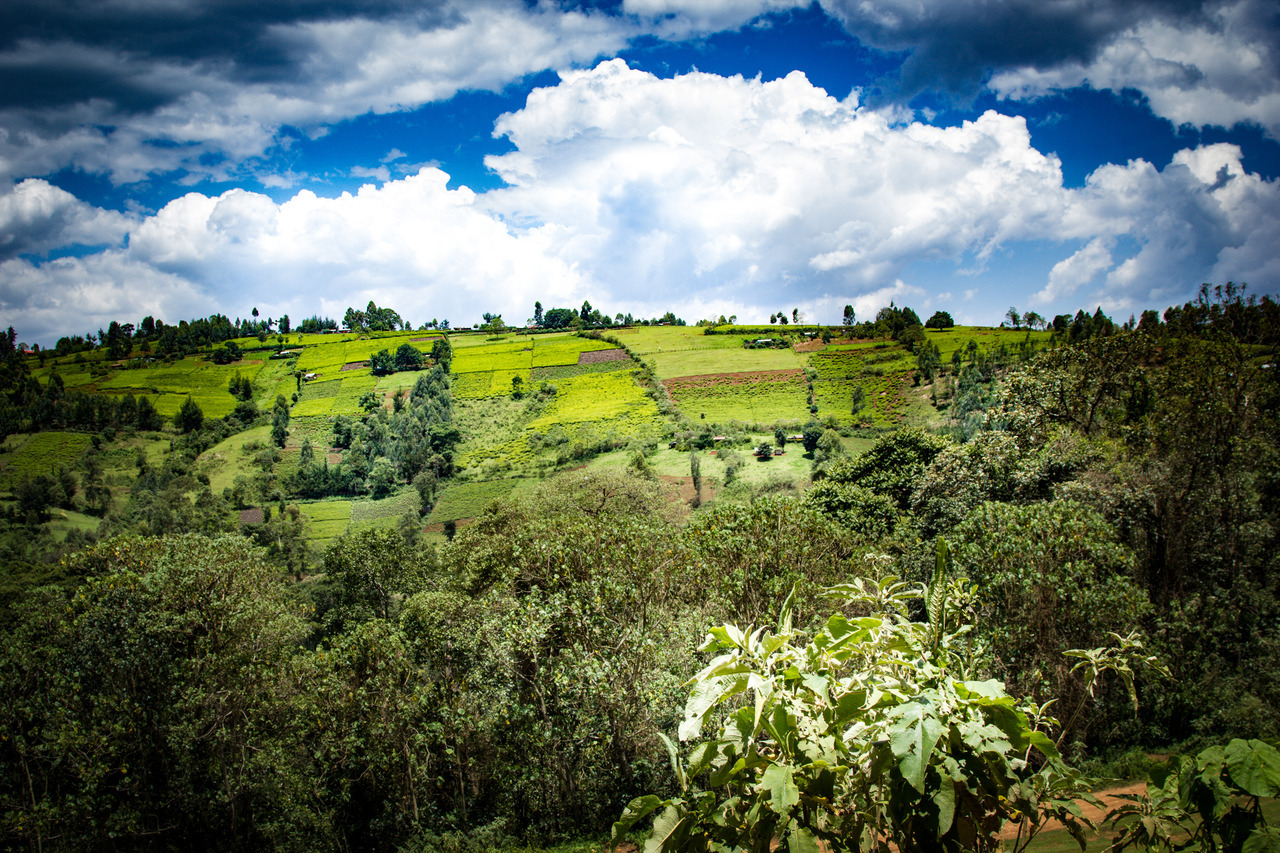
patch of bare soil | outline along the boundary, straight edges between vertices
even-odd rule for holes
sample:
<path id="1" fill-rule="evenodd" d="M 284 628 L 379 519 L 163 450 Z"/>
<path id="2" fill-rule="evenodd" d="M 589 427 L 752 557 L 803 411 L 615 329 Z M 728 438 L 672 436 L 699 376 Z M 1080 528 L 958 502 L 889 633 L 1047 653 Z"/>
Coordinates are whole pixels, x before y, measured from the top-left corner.
<path id="1" fill-rule="evenodd" d="M 239 513 L 239 522 L 241 525 L 250 524 L 262 524 L 264 519 L 264 514 L 261 508 L 242 509 Z"/>
<path id="2" fill-rule="evenodd" d="M 673 499 L 685 505 L 692 506 L 697 491 L 694 489 L 692 477 L 682 477 L 667 475 L 659 475 L 659 481 L 676 486 L 671 491 Z M 702 503 L 713 501 L 717 490 L 708 485 L 705 478 L 702 493 Z"/>
<path id="3" fill-rule="evenodd" d="M 784 381 L 803 376 L 803 371 L 797 368 L 782 370 L 735 372 L 679 377 L 663 380 L 663 384 L 670 388 L 674 387 L 687 388 L 707 387 L 723 384 L 743 384 L 753 381 L 765 380 Z"/>
<path id="4" fill-rule="evenodd" d="M 578 359 L 578 365 L 585 365 L 608 362 L 629 360 L 631 358 L 624 349 L 609 349 L 589 351 L 580 353 Z"/>
<path id="5" fill-rule="evenodd" d="M 795 352 L 799 353 L 816 352 L 826 350 L 826 344 L 819 338 L 794 344 L 792 348 Z"/>
<path id="6" fill-rule="evenodd" d="M 361 369 L 369 365 L 369 361 L 361 361 L 343 364 L 339 371 L 345 371 Z"/>
<path id="7" fill-rule="evenodd" d="M 439 336 L 428 336 L 426 337 L 415 337 L 408 339 L 412 342 L 422 342 L 431 341 L 442 340 L 443 338 Z"/>
<path id="8" fill-rule="evenodd" d="M 1119 795 L 1134 795 L 1141 794 L 1147 789 L 1144 782 L 1136 782 L 1124 786 L 1094 793 L 1098 800 L 1102 803 L 1101 807 L 1081 801 L 1078 804 L 1084 817 L 1090 820 L 1097 826 L 1101 827 L 1106 814 L 1124 802 Z M 1018 836 L 1018 824 L 1010 823 L 1003 827 L 1000 838 L 1005 839 L 1012 839 Z M 1058 821 L 1051 821 L 1043 831 L 1061 830 L 1064 828 Z"/>

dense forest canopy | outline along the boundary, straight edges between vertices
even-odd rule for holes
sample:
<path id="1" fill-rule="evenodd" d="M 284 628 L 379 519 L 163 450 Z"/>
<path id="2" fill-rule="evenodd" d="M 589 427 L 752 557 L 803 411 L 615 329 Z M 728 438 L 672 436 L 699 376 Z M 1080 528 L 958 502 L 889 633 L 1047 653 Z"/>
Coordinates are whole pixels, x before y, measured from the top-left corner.
<path id="1" fill-rule="evenodd" d="M 87 465 L 24 480 L 7 506 L 0 678 L 0 837 L 13 849 L 143 848 L 466 849 L 603 834 L 634 799 L 670 809 L 690 783 L 661 740 L 690 735 L 686 684 L 718 653 L 739 656 L 742 674 L 761 664 L 728 630 L 698 650 L 710 627 L 767 628 L 778 649 L 810 662 L 884 607 L 882 661 L 953 660 L 959 681 L 912 664 L 915 691 L 941 691 L 976 708 L 1050 706 L 1055 721 L 1021 734 L 1032 766 L 1008 765 L 999 783 L 1011 799 L 1020 773 L 1149 749 L 1192 751 L 1233 738 L 1280 739 L 1280 383 L 1280 305 L 1228 287 L 1204 290 L 1196 301 L 1119 326 L 1098 312 L 1034 322 L 1053 331 L 1049 347 L 940 354 L 913 311 L 892 306 L 862 331 L 850 310 L 835 336 L 896 340 L 913 358 L 915 382 L 952 391 L 947 428 L 871 430 L 865 452 L 846 453 L 838 425 L 800 424 L 801 444 L 814 466 L 809 488 L 731 481 L 695 513 L 649 467 L 654 448 L 633 444 L 627 468 L 567 470 L 491 504 L 449 538 L 425 539 L 420 518 L 346 532 L 313 557 L 294 500 L 404 490 L 427 508 L 457 467 L 462 434 L 450 369 L 459 341 L 419 341 L 420 355 L 381 350 L 408 377 L 389 406 L 372 397 L 361 417 L 334 416 L 322 446 L 303 443 L 287 472 L 277 468 L 295 402 L 282 395 L 262 410 L 237 382 L 231 414 L 172 426 L 166 453 L 132 457 L 128 500 L 113 502 L 108 437 L 163 427 L 147 397 L 94 395 L 35 380 L 12 332 L 0 342 L 0 422 L 5 434 L 59 428 L 94 433 Z M 259 466 L 219 495 L 195 463 L 200 453 L 256 424 L 282 436 L 255 451 Z M 224 345 L 235 325 L 211 320 L 177 325 L 144 324 L 155 352 Z M 38 544 L 47 513 L 57 505 L 82 507 L 103 519 L 98 533 Z M 965 804 L 955 822 L 901 825 L 900 849 L 959 844 Z M 1113 649 L 1129 639 L 1132 685 L 1101 664 L 1081 669 L 1064 651 Z M 744 703 L 720 693 L 699 705 L 699 732 L 727 731 Z M 715 442 L 710 425 L 686 421 L 665 436 L 683 454 Z M 556 401 L 556 390 L 538 388 L 517 403 L 535 415 Z M 903 765 L 899 795 L 926 785 L 926 766 Z M 396 325 L 400 317 L 371 305 L 361 323 Z M 709 821 L 689 795 L 673 814 Z M 732 752 L 725 734 L 698 773 Z M 264 508 L 260 518 L 236 524 L 233 509 Z M 770 823 L 767 838 L 808 827 Z M 779 426 L 776 450 L 793 439 Z M 801 682 L 779 674 L 780 691 Z"/>

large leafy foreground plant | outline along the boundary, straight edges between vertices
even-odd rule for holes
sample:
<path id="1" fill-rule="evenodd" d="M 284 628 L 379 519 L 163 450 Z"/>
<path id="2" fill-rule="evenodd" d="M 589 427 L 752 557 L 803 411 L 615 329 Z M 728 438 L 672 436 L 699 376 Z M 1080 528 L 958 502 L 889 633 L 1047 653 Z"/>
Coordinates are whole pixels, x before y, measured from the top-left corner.
<path id="1" fill-rule="evenodd" d="M 1021 850 L 1050 818 L 1058 819 L 1081 843 L 1092 824 L 1082 817 L 1076 799 L 1090 800 L 1082 777 L 1063 763 L 1052 740 L 1035 726 L 1048 723 L 1041 710 L 1010 697 L 998 680 L 972 680 L 966 626 L 951 625 L 967 592 L 964 583 L 946 581 L 947 547 L 940 542 L 933 584 L 917 590 L 893 579 L 844 585 L 833 591 L 870 607 L 876 615 L 850 619 L 837 613 L 812 637 L 792 626 L 790 597 L 783 607 L 776 631 L 725 626 L 712 630 L 703 649 L 721 652 L 694 679 L 679 734 L 681 742 L 697 741 L 708 717 L 724 719 L 719 737 L 693 745 L 682 762 L 677 747 L 666 739 L 681 792 L 665 800 L 653 794 L 632 800 L 613 829 L 614 846 L 637 822 L 657 812 L 645 851 L 769 851 L 775 841 L 788 851 L 949 851 L 998 849 L 1000 829 L 1008 820 L 1019 823 L 1011 848 Z M 914 622 L 908 616 L 911 600 L 923 598 L 929 622 Z"/>

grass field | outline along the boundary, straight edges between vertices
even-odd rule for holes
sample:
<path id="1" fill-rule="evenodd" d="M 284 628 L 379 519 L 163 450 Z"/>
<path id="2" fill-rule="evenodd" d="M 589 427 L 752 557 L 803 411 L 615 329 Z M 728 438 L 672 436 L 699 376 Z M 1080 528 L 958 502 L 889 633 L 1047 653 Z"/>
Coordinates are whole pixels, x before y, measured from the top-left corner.
<path id="1" fill-rule="evenodd" d="M 743 335 L 706 335 L 702 327 L 678 326 L 638 326 L 630 329 L 622 329 L 609 332 L 635 353 L 646 356 L 652 353 L 695 350 L 742 349 Z"/>
<path id="2" fill-rule="evenodd" d="M 199 458 L 200 470 L 210 478 L 210 488 L 214 494 L 221 495 L 223 490 L 232 487 L 236 476 L 250 474 L 254 469 L 250 461 L 260 448 L 270 445 L 270 426 L 258 426 L 229 437 L 204 453 Z M 260 446 L 250 450 L 245 447 Z"/>

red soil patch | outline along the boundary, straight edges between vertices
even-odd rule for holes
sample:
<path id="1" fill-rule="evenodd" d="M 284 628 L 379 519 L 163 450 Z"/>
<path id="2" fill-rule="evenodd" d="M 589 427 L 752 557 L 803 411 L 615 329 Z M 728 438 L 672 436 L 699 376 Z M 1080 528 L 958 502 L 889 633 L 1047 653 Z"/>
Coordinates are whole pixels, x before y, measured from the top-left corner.
<path id="1" fill-rule="evenodd" d="M 624 349 L 609 349 L 584 352 L 579 354 L 578 363 L 580 365 L 630 360 L 630 357 Z"/>
<path id="2" fill-rule="evenodd" d="M 668 475 L 659 475 L 659 481 L 676 486 L 675 495 L 681 503 L 691 506 L 696 494 L 691 476 L 687 477 L 680 477 Z M 707 483 L 707 478 L 703 477 L 704 483 L 702 493 L 702 502 L 707 503 L 715 499 L 716 490 Z"/>
<path id="3" fill-rule="evenodd" d="M 367 361 L 361 361 L 343 364 L 339 371 L 357 370 L 368 366 L 369 362 Z"/>
<path id="4" fill-rule="evenodd" d="M 820 337 L 814 339 L 794 344 L 792 348 L 796 353 L 816 352 L 825 350 L 826 345 Z"/>
<path id="5" fill-rule="evenodd" d="M 709 374 L 670 378 L 662 381 L 668 390 L 697 388 L 728 384 L 734 385 L 763 381 L 783 382 L 803 378 L 803 371 L 798 368 L 783 370 L 739 372 L 731 373 Z"/>
<path id="6" fill-rule="evenodd" d="M 1122 787 L 1099 792 L 1094 795 L 1102 804 L 1101 808 L 1085 802 L 1078 802 L 1083 816 L 1101 828 L 1103 820 L 1108 812 L 1123 803 L 1118 795 L 1140 795 L 1146 791 L 1146 782 L 1136 782 Z M 1016 838 L 1018 834 L 1018 823 L 1008 823 L 1001 831 L 1000 836 L 1003 840 Z M 1056 821 L 1050 821 L 1042 832 L 1062 830 L 1063 826 Z"/>

